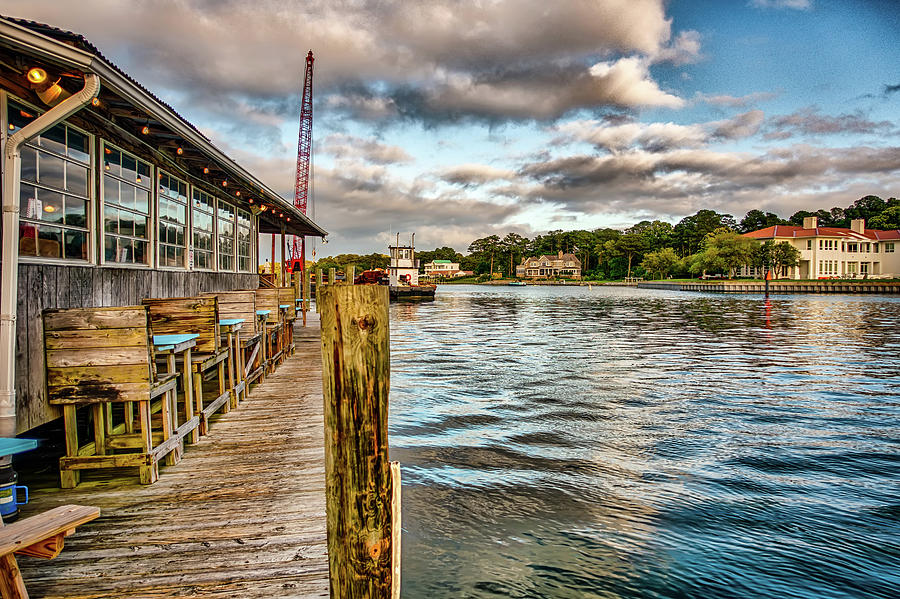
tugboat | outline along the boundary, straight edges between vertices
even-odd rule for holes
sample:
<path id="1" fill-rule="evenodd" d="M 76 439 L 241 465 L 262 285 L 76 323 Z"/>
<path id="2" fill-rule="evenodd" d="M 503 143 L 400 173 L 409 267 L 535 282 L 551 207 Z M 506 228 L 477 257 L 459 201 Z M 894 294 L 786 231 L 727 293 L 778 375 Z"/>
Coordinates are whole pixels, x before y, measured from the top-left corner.
<path id="1" fill-rule="evenodd" d="M 411 235 L 410 244 L 401 246 L 398 232 L 396 246 L 389 246 L 390 262 L 388 269 L 388 281 L 391 300 L 434 300 L 436 285 L 430 284 L 418 284 L 418 273 L 419 261 L 415 258 L 414 241 L 414 234 Z"/>

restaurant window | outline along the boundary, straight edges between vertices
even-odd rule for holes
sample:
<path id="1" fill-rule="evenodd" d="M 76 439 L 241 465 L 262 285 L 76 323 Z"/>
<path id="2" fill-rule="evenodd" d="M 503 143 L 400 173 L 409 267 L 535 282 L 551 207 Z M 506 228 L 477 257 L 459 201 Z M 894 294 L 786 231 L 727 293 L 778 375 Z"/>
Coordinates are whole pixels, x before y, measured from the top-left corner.
<path id="1" fill-rule="evenodd" d="M 219 271 L 235 271 L 235 207 L 220 200 L 218 203 L 217 216 L 218 253 Z"/>
<path id="2" fill-rule="evenodd" d="M 150 215 L 151 173 L 150 164 L 126 152 L 104 142 L 102 154 L 103 166 L 102 186 L 104 234 L 104 258 L 107 263 L 150 265 L 150 253 L 149 249 L 150 231 L 148 224 Z"/>
<path id="3" fill-rule="evenodd" d="M 193 235 L 192 248 L 194 256 L 193 267 L 197 269 L 215 270 L 214 253 L 214 242 L 215 238 L 214 227 L 215 204 L 213 196 L 194 188 L 192 198 L 192 219 Z"/>
<path id="4" fill-rule="evenodd" d="M 187 184 L 180 180 L 162 171 L 158 175 L 158 205 L 157 220 L 158 224 L 159 266 L 183 268 L 185 264 L 187 216 Z"/>
<path id="5" fill-rule="evenodd" d="M 21 148 L 21 165 L 19 241 L 19 256 L 34 256 L 57 259 L 85 261 L 90 260 L 89 246 L 91 223 L 89 212 L 91 193 L 91 172 L 90 155 L 91 137 L 67 124 L 61 123 L 30 140 Z M 6 107 L 10 133 L 17 131 L 35 119 L 39 112 L 11 100 Z"/>
<path id="6" fill-rule="evenodd" d="M 237 260 L 238 271 L 243 272 L 251 272 L 251 249 L 252 245 L 251 218 L 250 213 L 239 209 L 236 211 L 237 233 Z"/>

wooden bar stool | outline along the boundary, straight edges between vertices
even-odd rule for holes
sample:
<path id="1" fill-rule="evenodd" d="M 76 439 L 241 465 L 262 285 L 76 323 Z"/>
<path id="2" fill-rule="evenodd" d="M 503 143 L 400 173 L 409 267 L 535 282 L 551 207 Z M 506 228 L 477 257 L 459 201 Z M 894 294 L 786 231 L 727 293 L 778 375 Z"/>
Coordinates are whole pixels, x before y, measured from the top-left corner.
<path id="1" fill-rule="evenodd" d="M 158 462 L 174 451 L 172 462 L 178 462 L 184 437 L 198 421 L 188 421 L 179 427 L 173 427 L 172 411 L 176 409 L 176 374 L 156 375 L 154 351 L 148 333 L 149 319 L 147 309 L 142 306 L 110 308 L 84 308 L 44 310 L 43 320 L 48 398 L 51 404 L 63 406 L 66 446 L 66 455 L 60 459 L 61 487 L 70 489 L 79 483 L 81 469 L 124 467 L 139 467 L 141 484 L 149 484 L 158 480 Z M 93 440 L 83 445 L 78 440 L 77 412 L 80 407 L 90 408 L 93 422 Z M 160 413 L 158 432 L 154 432 L 152 415 Z M 138 421 L 134 420 L 134 407 L 138 411 Z"/>
<path id="2" fill-rule="evenodd" d="M 231 408 L 229 400 L 233 390 L 228 386 L 225 374 L 225 363 L 229 357 L 229 349 L 222 346 L 218 323 L 219 319 L 217 298 L 207 296 L 158 299 L 146 299 L 142 302 L 149 310 L 151 331 L 154 335 L 163 334 L 197 334 L 196 346 L 191 354 L 194 401 L 200 417 L 200 435 L 208 434 L 210 417 L 220 409 L 227 413 Z M 204 401 L 203 379 L 215 379 L 217 383 L 217 396 L 208 403 Z"/>

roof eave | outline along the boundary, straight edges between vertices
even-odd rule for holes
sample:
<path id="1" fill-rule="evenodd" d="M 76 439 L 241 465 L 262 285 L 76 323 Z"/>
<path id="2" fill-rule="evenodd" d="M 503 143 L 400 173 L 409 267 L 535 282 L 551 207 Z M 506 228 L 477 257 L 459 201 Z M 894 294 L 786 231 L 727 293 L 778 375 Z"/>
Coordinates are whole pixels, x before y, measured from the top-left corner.
<path id="1" fill-rule="evenodd" d="M 0 17 L 0 37 L 7 37 L 26 51 L 48 61 L 68 63 L 72 67 L 97 74 L 101 78 L 101 82 L 121 97 L 147 113 L 173 132 L 182 137 L 238 179 L 242 179 L 260 191 L 262 200 L 275 204 L 298 222 L 285 223 L 292 230 L 301 231 L 310 236 L 326 236 L 327 232 L 305 215 L 291 203 L 251 174 L 216 147 L 213 143 L 149 93 L 132 82 L 115 67 L 100 57 Z"/>

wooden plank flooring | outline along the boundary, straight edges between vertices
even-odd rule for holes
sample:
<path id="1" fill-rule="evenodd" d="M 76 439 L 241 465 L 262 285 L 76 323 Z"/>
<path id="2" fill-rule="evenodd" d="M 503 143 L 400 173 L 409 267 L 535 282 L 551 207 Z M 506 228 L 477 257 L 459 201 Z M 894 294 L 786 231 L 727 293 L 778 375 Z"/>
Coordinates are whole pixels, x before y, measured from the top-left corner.
<path id="1" fill-rule="evenodd" d="M 309 328 L 296 327 L 297 351 L 238 408 L 213 420 L 209 435 L 186 449 L 183 461 L 174 466 L 161 466 L 160 481 L 148 486 L 139 485 L 136 469 L 116 472 L 86 472 L 76 490 L 61 490 L 58 486 L 32 490 L 32 502 L 21 509 L 23 517 L 66 503 L 100 506 L 101 518 L 78 529 L 58 558 L 50 561 L 18 557 L 31 598 L 170 597 L 328 597 L 321 367 L 318 320 L 311 320 Z"/>

